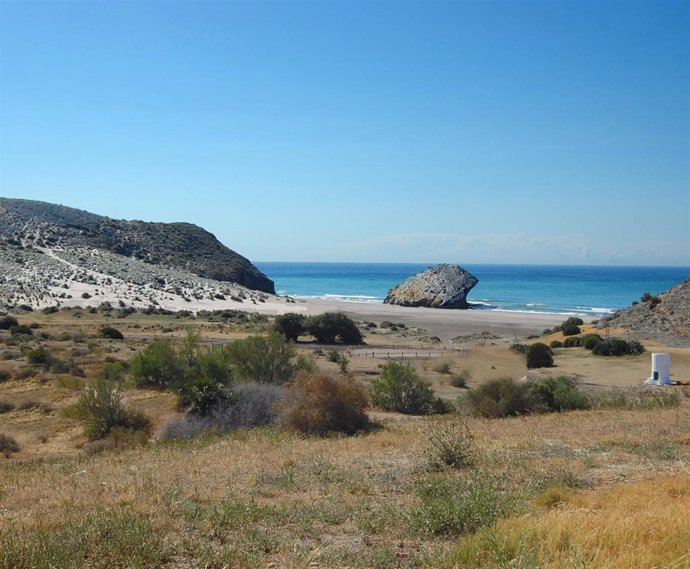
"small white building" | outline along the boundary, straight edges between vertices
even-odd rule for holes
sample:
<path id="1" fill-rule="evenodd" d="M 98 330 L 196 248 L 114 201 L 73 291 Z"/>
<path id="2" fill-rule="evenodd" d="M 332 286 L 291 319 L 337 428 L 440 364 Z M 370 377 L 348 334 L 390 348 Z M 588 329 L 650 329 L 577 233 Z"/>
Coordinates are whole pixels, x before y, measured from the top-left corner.
<path id="1" fill-rule="evenodd" d="M 645 384 L 650 385 L 673 385 L 670 378 L 671 364 L 671 358 L 670 354 L 664 353 L 652 353 L 651 358 L 651 377 L 645 381 Z"/>

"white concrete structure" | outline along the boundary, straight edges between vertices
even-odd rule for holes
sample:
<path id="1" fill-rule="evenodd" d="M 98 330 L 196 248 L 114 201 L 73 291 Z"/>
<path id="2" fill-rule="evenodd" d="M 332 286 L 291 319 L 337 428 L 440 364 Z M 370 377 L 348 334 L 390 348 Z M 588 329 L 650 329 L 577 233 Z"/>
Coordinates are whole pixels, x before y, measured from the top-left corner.
<path id="1" fill-rule="evenodd" d="M 672 383 L 670 378 L 671 360 L 670 354 L 664 353 L 652 353 L 651 360 L 652 375 L 644 384 L 651 385 L 671 385 Z"/>

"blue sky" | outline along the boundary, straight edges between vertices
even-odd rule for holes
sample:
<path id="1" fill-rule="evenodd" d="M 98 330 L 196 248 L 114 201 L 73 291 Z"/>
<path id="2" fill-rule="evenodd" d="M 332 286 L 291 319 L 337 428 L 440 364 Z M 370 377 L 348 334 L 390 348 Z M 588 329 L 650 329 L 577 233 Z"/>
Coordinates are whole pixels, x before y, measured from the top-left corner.
<path id="1" fill-rule="evenodd" d="M 205 227 L 230 247 L 256 261 L 330 261 L 690 265 L 690 4 L 685 1 L 423 1 L 209 1 L 43 2 L 0 0 L 0 195 L 57 202 L 117 218 L 193 222 Z"/>

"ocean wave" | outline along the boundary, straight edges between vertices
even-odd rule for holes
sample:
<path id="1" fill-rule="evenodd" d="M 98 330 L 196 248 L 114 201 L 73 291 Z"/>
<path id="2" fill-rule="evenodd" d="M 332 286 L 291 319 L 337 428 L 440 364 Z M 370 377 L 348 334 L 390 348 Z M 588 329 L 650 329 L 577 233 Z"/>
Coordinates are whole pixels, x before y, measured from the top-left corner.
<path id="1" fill-rule="evenodd" d="M 576 309 L 580 310 L 584 310 L 589 313 L 600 314 L 613 314 L 615 311 L 615 309 L 603 307 L 590 307 L 576 306 Z"/>
<path id="2" fill-rule="evenodd" d="M 378 304 L 383 302 L 383 299 L 375 296 L 367 295 L 360 295 L 354 294 L 350 295 L 344 294 L 330 294 L 317 295 L 289 295 L 294 298 L 308 300 L 330 300 L 346 302 L 352 302 L 374 304 Z"/>

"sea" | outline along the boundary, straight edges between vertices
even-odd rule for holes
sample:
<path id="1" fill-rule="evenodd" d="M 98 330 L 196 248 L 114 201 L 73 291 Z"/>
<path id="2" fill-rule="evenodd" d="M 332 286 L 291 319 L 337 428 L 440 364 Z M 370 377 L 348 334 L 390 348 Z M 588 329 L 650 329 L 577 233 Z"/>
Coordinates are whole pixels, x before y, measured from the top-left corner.
<path id="1" fill-rule="evenodd" d="M 603 316 L 630 305 L 645 292 L 657 294 L 690 277 L 690 267 L 593 266 L 516 265 L 494 264 L 462 264 L 464 268 L 480 280 L 467 296 L 472 309 L 485 310 Z M 389 289 L 414 274 L 429 268 L 430 264 L 279 262 L 255 262 L 256 266 L 275 282 L 277 294 L 299 298 L 316 298 L 347 302 L 382 303 Z"/>

